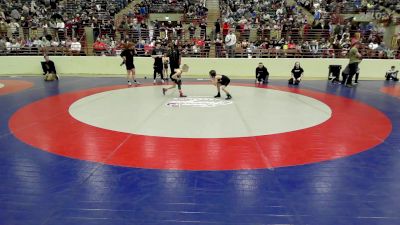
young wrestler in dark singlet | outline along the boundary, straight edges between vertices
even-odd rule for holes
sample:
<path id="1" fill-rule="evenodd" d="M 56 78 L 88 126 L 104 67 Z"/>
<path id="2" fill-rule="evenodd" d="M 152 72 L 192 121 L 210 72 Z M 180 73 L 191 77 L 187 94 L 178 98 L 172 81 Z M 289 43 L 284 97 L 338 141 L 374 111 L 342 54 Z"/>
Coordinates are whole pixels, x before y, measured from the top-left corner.
<path id="1" fill-rule="evenodd" d="M 222 75 L 216 74 L 216 72 L 215 70 L 211 70 L 209 73 L 212 83 L 217 87 L 217 91 L 218 91 L 217 95 L 213 97 L 217 98 L 221 97 L 220 92 L 221 89 L 225 92 L 227 96 L 226 99 L 227 100 L 231 99 L 232 97 L 228 91 L 226 89 L 227 86 L 229 85 L 230 81 L 229 77 Z"/>
<path id="2" fill-rule="evenodd" d="M 163 88 L 162 91 L 164 95 L 170 89 L 172 89 L 178 86 L 179 94 L 180 92 L 180 97 L 188 97 L 184 95 L 181 89 L 182 83 L 181 78 L 182 78 L 181 76 L 183 72 L 187 72 L 189 68 L 187 64 L 184 64 L 180 67 L 182 68 L 174 69 L 174 71 L 175 73 L 170 76 L 171 80 L 172 81 L 174 82 L 173 85 L 167 88 Z"/>

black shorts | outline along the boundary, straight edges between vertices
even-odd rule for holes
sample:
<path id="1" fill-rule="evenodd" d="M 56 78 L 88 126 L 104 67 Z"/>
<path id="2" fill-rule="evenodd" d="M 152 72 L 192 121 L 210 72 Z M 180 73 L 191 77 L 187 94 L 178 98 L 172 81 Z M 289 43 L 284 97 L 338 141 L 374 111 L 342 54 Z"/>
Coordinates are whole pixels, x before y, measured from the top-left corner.
<path id="1" fill-rule="evenodd" d="M 231 80 L 222 80 L 220 83 L 221 86 L 225 86 L 225 87 L 229 85 L 230 81 Z"/>
<path id="2" fill-rule="evenodd" d="M 154 64 L 153 67 L 154 70 L 157 71 L 162 71 L 163 69 L 163 65 L 161 64 Z"/>
<path id="3" fill-rule="evenodd" d="M 182 81 L 180 80 L 174 79 L 171 75 L 170 77 L 171 81 L 172 81 L 176 84 L 182 84 Z"/>
<path id="4" fill-rule="evenodd" d="M 126 70 L 130 70 L 135 69 L 135 68 L 134 64 L 126 64 Z"/>

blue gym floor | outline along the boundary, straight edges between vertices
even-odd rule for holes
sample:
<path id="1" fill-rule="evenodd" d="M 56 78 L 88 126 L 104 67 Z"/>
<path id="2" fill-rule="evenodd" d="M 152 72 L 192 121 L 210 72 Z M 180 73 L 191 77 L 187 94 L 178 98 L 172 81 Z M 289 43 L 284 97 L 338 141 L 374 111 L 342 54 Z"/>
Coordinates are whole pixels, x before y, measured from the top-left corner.
<path id="1" fill-rule="evenodd" d="M 332 84 L 327 81 L 304 81 L 298 88 L 341 96 L 363 102 L 384 113 L 392 122 L 392 130 L 388 138 L 378 145 L 366 151 L 347 157 L 312 164 L 265 169 L 202 171 L 147 169 L 116 166 L 68 158 L 37 149 L 17 139 L 10 130 L 9 121 L 12 115 L 23 106 L 47 97 L 96 87 L 125 84 L 124 78 L 98 78 L 64 77 L 58 82 L 43 82 L 42 77 L 0 77 L 0 80 L 23 80 L 35 83 L 32 88 L 0 96 L 0 225 L 154 225 L 201 224 L 262 225 L 266 224 L 309 225 L 400 225 L 400 97 L 388 95 L 380 91 L 382 87 L 398 87 L 400 83 L 381 81 L 361 81 L 356 88 L 348 88 Z M 287 87 L 286 80 L 271 80 L 271 85 Z M 347 141 L 357 137 L 358 133 L 346 137 Z M 252 83 L 249 79 L 231 82 Z M 332 129 L 331 133 L 339 133 L 343 131 Z M 140 80 L 145 83 L 152 80 Z M 35 133 L 34 128 L 30 132 Z"/>

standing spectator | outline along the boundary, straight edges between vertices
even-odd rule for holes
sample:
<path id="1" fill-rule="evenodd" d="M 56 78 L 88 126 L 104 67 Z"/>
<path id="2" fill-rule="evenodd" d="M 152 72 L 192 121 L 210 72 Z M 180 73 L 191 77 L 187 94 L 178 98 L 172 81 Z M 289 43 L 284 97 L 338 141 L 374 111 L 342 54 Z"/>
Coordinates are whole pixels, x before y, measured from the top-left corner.
<path id="1" fill-rule="evenodd" d="M 199 26 L 200 26 L 200 36 L 201 38 L 205 38 L 207 33 L 206 31 L 207 25 L 207 24 L 204 19 L 203 19 Z"/>
<path id="2" fill-rule="evenodd" d="M 361 62 L 362 58 L 362 57 L 358 50 L 359 46 L 359 42 L 355 42 L 350 50 L 348 55 L 349 59 L 349 74 L 346 79 L 345 83 L 346 87 L 353 87 L 352 83 L 352 79 L 353 77 L 357 72 L 359 63 Z"/>
<path id="3" fill-rule="evenodd" d="M 168 21 L 166 25 L 165 24 L 166 35 L 166 39 L 168 40 L 172 40 L 173 34 L 173 30 L 174 30 L 173 26 L 172 21 Z"/>
<path id="4" fill-rule="evenodd" d="M 175 44 L 171 44 L 170 47 L 168 54 L 169 58 L 170 68 L 171 72 L 170 76 L 172 76 L 174 73 L 175 69 L 179 69 L 181 62 L 181 55 L 177 45 Z"/>
<path id="5" fill-rule="evenodd" d="M 169 59 L 166 52 L 165 54 L 164 52 L 163 58 L 162 56 L 163 66 L 163 75 L 164 77 L 168 77 L 168 69 Z"/>
<path id="6" fill-rule="evenodd" d="M 216 38 L 214 42 L 215 43 L 216 53 L 216 57 L 218 58 L 222 56 L 223 45 L 223 41 L 220 34 L 218 33 L 216 36 Z"/>
<path id="7" fill-rule="evenodd" d="M 227 51 L 227 57 L 231 58 L 235 56 L 235 52 L 236 42 L 237 41 L 236 36 L 231 29 L 229 33 L 225 38 L 225 42 Z"/>
<path id="8" fill-rule="evenodd" d="M 193 38 L 195 34 L 196 28 L 193 24 L 194 23 L 190 23 L 189 27 L 188 28 L 189 34 L 189 38 L 192 39 L 193 39 Z"/>
<path id="9" fill-rule="evenodd" d="M 211 40 L 209 36 L 208 35 L 206 39 L 205 37 L 204 44 L 204 49 L 205 57 L 208 57 L 209 55 L 210 50 L 211 46 Z"/>
<path id="10" fill-rule="evenodd" d="M 123 64 L 122 62 L 121 66 L 125 64 L 127 72 L 127 78 L 128 86 L 130 86 L 132 85 L 131 80 L 136 84 L 140 84 L 140 83 L 136 81 L 135 74 L 134 56 L 137 55 L 135 48 L 133 43 L 127 43 L 124 45 L 124 49 L 120 55 L 123 59 Z"/>
<path id="11" fill-rule="evenodd" d="M 181 21 L 179 21 L 176 26 L 175 28 L 176 34 L 178 39 L 181 39 L 182 37 L 183 26 Z"/>
<path id="12" fill-rule="evenodd" d="M 258 66 L 255 71 L 256 75 L 256 83 L 262 84 L 263 83 L 268 83 L 269 73 L 266 67 L 260 62 Z"/>
<path id="13" fill-rule="evenodd" d="M 223 32 L 223 37 L 227 36 L 229 32 L 230 28 L 230 24 L 228 22 L 224 22 L 223 25 L 223 29 L 222 34 Z"/>
<path id="14" fill-rule="evenodd" d="M 221 32 L 221 26 L 220 21 L 218 18 L 214 25 L 215 27 L 215 35 L 222 33 Z"/>
<path id="15" fill-rule="evenodd" d="M 153 82 L 155 85 L 156 83 L 157 74 L 159 74 L 161 78 L 161 82 L 164 83 L 163 68 L 163 61 L 162 56 L 163 58 L 164 53 L 163 49 L 161 47 L 161 43 L 159 42 L 157 42 L 155 47 L 152 52 L 152 58 L 154 59 L 154 63 L 153 68 L 154 68 L 153 77 L 154 81 Z"/>

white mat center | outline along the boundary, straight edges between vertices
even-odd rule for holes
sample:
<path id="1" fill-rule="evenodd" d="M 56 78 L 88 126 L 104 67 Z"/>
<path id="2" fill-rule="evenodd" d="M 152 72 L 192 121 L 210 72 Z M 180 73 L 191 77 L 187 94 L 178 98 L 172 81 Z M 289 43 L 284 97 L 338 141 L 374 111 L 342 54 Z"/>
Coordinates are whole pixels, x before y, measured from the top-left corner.
<path id="1" fill-rule="evenodd" d="M 70 105 L 69 112 L 74 118 L 84 123 L 101 128 L 135 134 L 166 137 L 195 138 L 212 138 L 245 137 L 281 133 L 304 129 L 323 123 L 331 117 L 331 110 L 327 105 L 320 101 L 306 96 L 277 90 L 256 88 L 252 87 L 228 86 L 233 98 L 226 102 L 224 93 L 221 99 L 212 98 L 216 93 L 215 87 L 206 85 L 184 85 L 183 89 L 189 97 L 185 99 L 177 98 L 178 94 L 176 90 L 168 92 L 166 96 L 162 95 L 160 86 L 152 86 L 114 90 L 96 94 L 81 99 Z"/>

